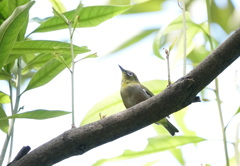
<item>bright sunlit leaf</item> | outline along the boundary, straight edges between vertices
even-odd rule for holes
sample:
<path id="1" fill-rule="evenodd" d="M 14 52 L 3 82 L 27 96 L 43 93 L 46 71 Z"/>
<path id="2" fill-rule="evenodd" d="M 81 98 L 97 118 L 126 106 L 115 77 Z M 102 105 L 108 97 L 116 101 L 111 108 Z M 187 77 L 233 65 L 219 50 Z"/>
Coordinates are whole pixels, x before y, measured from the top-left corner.
<path id="1" fill-rule="evenodd" d="M 176 119 L 177 125 L 181 130 L 184 134 L 185 135 L 187 135 L 196 136 L 196 132 L 191 130 L 189 130 L 184 121 L 185 117 L 186 113 L 187 115 L 188 107 L 183 108 L 182 110 L 178 111 L 173 114 L 174 116 L 175 121 Z"/>
<path id="2" fill-rule="evenodd" d="M 0 120 L 0 130 L 1 130 L 5 133 L 7 134 L 9 125 L 8 119 L 4 119 L 6 120 Z M 7 117 L 6 116 L 6 114 L 2 107 L 0 105 L 0 119 L 3 118 Z"/>
<path id="3" fill-rule="evenodd" d="M 197 143 L 207 140 L 205 139 L 200 137 L 194 136 L 173 136 L 175 137 L 169 136 L 165 136 L 161 137 L 159 136 L 157 137 L 153 137 L 148 139 L 148 144 L 144 150 L 143 151 L 139 151 L 125 150 L 123 154 L 117 157 L 115 157 L 107 159 L 102 159 L 96 162 L 93 166 L 100 166 L 105 163 L 107 162 L 114 161 L 122 160 L 131 159 L 138 157 L 143 157 L 141 156 L 149 155 L 155 153 L 161 152 L 162 151 L 169 150 L 176 147 L 192 143 Z"/>
<path id="4" fill-rule="evenodd" d="M 182 29 L 183 27 L 182 14 L 179 16 L 169 24 L 166 28 L 160 29 L 155 38 L 153 44 L 153 51 L 156 56 L 162 59 L 163 59 L 163 57 L 160 52 L 160 49 L 166 44 L 164 40 L 166 37 L 167 36 L 172 33 L 178 31 L 179 36 L 176 36 L 173 41 L 170 42 L 174 44 L 174 40 L 178 39 L 178 41 L 173 45 L 177 46 L 177 56 L 179 56 L 183 55 L 183 40 Z M 185 13 L 186 17 L 186 21 L 187 29 L 186 33 L 187 37 L 187 54 L 194 48 L 193 37 L 194 39 L 195 35 L 201 32 L 207 38 L 205 39 L 211 40 L 211 39 L 206 29 L 207 29 L 207 27 L 205 23 L 201 24 L 197 24 L 193 22 L 188 12 Z"/>
<path id="5" fill-rule="evenodd" d="M 66 12 L 66 9 L 61 1 L 62 0 L 49 0 L 51 3 L 53 8 L 60 13 L 62 13 Z"/>
<path id="6" fill-rule="evenodd" d="M 46 119 L 53 118 L 69 114 L 72 112 L 61 111 L 59 110 L 47 110 L 39 109 L 37 110 L 30 111 L 22 113 L 21 113 L 6 117 L 7 118 L 1 118 L 0 121 L 7 119 L 23 118 L 32 119 L 41 120 Z"/>
<path id="7" fill-rule="evenodd" d="M 1 104 L 10 103 L 10 99 L 9 95 L 6 94 L 0 91 L 0 102 Z"/>
<path id="8" fill-rule="evenodd" d="M 27 73 L 31 70 L 33 70 L 31 69 L 37 70 L 45 64 L 50 60 L 54 58 L 52 54 L 50 53 L 42 53 L 36 56 L 30 61 L 29 61 L 23 69 L 22 72 L 22 74 L 26 74 Z"/>
<path id="9" fill-rule="evenodd" d="M 235 114 L 236 116 L 239 112 L 240 114 L 240 107 L 239 107 Z"/>
<path id="10" fill-rule="evenodd" d="M 145 30 L 141 32 L 135 36 L 134 36 L 126 41 L 126 42 L 122 44 L 117 48 L 110 53 L 114 53 L 126 48 L 140 41 L 150 35 L 158 30 L 159 29 L 147 29 L 149 30 Z"/>
<path id="11" fill-rule="evenodd" d="M 185 161 L 183 157 L 183 154 L 181 148 L 173 148 L 175 149 L 171 149 L 170 151 L 172 154 L 178 161 L 181 165 L 185 165 Z"/>
<path id="12" fill-rule="evenodd" d="M 26 54 L 43 53 L 57 53 L 55 52 L 62 54 L 69 54 L 70 52 L 70 43 L 56 41 L 42 40 L 31 40 L 27 41 L 23 41 L 17 42 L 15 43 L 11 52 L 11 54 Z M 73 46 L 74 50 L 75 55 L 76 54 L 81 54 L 89 51 L 91 51 L 84 46 L 80 47 L 75 45 Z"/>
<path id="13" fill-rule="evenodd" d="M 83 119 L 80 125 L 84 125 L 95 121 L 99 120 L 99 113 L 101 113 L 103 115 L 109 116 L 118 112 L 125 110 L 120 94 L 120 89 L 119 92 L 117 92 L 107 97 L 96 104 L 90 109 Z M 167 81 L 159 80 L 152 80 L 154 81 L 150 81 L 142 83 L 145 86 L 155 94 L 159 93 L 167 87 Z"/>
<path id="14" fill-rule="evenodd" d="M 162 8 L 162 3 L 165 1 L 159 0 L 141 0 L 138 2 L 139 1 L 135 1 L 133 7 L 131 8 L 127 11 L 124 13 L 127 14 L 138 13 L 151 12 L 160 11 Z"/>
<path id="15" fill-rule="evenodd" d="M 77 26 L 77 28 L 87 27 L 91 27 L 96 26 L 105 21 L 109 19 L 122 13 L 131 7 L 132 6 L 91 6 L 89 7 L 85 7 L 77 14 L 80 16 L 79 23 Z M 32 33 L 41 32 L 47 32 L 56 30 L 65 29 L 69 27 L 63 22 L 61 18 L 54 16 L 49 19 L 41 24 L 38 28 L 33 31 Z M 67 12 L 63 13 L 65 17 L 69 20 L 73 19 L 72 18 L 75 14 L 75 10 L 74 10 Z"/>
<path id="16" fill-rule="evenodd" d="M 53 59 L 49 61 L 37 71 L 31 79 L 27 87 L 24 92 L 28 90 L 36 88 L 44 85 L 50 81 L 55 77 L 62 71 L 66 68 L 66 65 L 62 63 L 56 59 Z M 65 62 L 69 65 L 71 62 L 71 57 L 68 55 L 64 56 Z"/>

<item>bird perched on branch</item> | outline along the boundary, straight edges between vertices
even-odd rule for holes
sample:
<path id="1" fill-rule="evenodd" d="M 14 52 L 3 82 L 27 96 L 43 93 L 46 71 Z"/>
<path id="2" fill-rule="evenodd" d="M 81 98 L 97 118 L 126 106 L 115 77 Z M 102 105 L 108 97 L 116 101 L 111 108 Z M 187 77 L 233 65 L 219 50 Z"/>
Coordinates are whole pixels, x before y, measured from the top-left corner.
<path id="1" fill-rule="evenodd" d="M 122 99 L 124 104 L 126 108 L 129 108 L 143 101 L 148 99 L 153 96 L 154 96 L 153 93 L 140 83 L 136 75 L 132 72 L 128 70 L 126 70 L 119 65 L 120 68 L 122 72 L 121 94 Z M 155 123 L 159 125 L 160 124 L 164 126 L 173 137 L 177 131 L 178 132 L 179 132 L 177 128 L 173 125 L 165 118 L 162 119 Z"/>

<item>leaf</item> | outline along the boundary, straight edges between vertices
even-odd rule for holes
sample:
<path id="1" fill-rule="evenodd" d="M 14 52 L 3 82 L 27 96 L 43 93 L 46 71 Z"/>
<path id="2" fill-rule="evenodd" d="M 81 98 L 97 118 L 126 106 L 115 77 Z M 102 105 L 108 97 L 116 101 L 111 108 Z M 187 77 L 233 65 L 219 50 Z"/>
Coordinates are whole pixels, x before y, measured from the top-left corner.
<path id="1" fill-rule="evenodd" d="M 157 29 L 149 29 L 147 30 L 143 30 L 145 31 L 141 32 L 135 36 L 134 36 L 126 41 L 126 42 L 121 45 L 110 53 L 114 53 L 126 48 L 136 43 L 145 38 L 151 34 L 157 31 Z"/>
<path id="2" fill-rule="evenodd" d="M 56 41 L 40 40 L 29 40 L 27 41 L 23 41 L 17 42 L 15 43 L 11 52 L 11 54 L 27 54 L 44 53 L 54 53 L 65 54 L 69 54 L 70 52 L 70 43 Z M 90 51 L 87 47 L 81 47 L 74 45 L 74 53 L 77 54 L 81 54 Z"/>
<path id="3" fill-rule="evenodd" d="M 59 12 L 54 8 L 53 7 L 53 12 L 55 16 L 57 16 L 62 19 L 63 22 L 67 25 L 68 25 L 68 19 L 60 12 Z"/>
<path id="4" fill-rule="evenodd" d="M 3 132 L 7 134 L 8 132 L 9 123 L 7 119 L 3 120 L 0 120 L 0 128 Z M 5 118 L 7 116 L 5 112 L 1 106 L 0 107 L 0 119 L 3 118 Z"/>
<path id="5" fill-rule="evenodd" d="M 32 1 L 24 5 L 17 7 L 8 19 L 3 22 L 0 27 L 0 60 L 1 58 L 0 65 L 0 69 L 2 68 L 6 61 L 10 53 L 20 31 L 22 26 L 27 18 L 28 14 L 28 12 L 31 7 L 31 6 L 36 2 Z"/>
<path id="6" fill-rule="evenodd" d="M 9 95 L 6 94 L 1 91 L 0 92 L 0 102 L 1 104 L 10 103 L 10 99 Z"/>
<path id="7" fill-rule="evenodd" d="M 159 159 L 157 160 L 155 160 L 147 163 L 142 166 L 152 166 L 156 165 L 156 163 L 160 161 Z"/>
<path id="8" fill-rule="evenodd" d="M 207 50 L 206 50 L 205 46 L 200 46 L 198 47 L 194 47 L 192 51 L 189 53 L 188 58 L 189 59 L 192 61 L 193 66 L 197 66 L 200 62 L 208 56 L 210 52 Z"/>
<path id="9" fill-rule="evenodd" d="M 49 0 L 51 3 L 53 8 L 60 13 L 66 12 L 66 10 L 62 2 L 60 1 L 62 0 Z"/>
<path id="10" fill-rule="evenodd" d="M 160 11 L 162 8 L 162 3 L 165 1 L 157 0 L 145 0 L 141 3 L 140 3 L 133 5 L 133 7 L 129 9 L 129 10 L 124 13 L 125 14 L 139 13 L 150 12 Z"/>
<path id="11" fill-rule="evenodd" d="M 165 28 L 164 29 L 160 29 L 155 38 L 153 44 L 153 51 L 155 55 L 161 59 L 163 59 L 162 55 L 160 54 L 159 49 L 163 47 L 166 43 L 167 42 L 162 39 L 164 39 L 173 32 L 176 37 L 176 31 L 180 32 L 179 33 L 179 35 L 177 38 L 179 39 L 177 43 L 176 42 L 176 47 L 178 48 L 177 52 L 178 56 L 183 54 L 183 42 L 182 27 L 183 29 L 182 15 L 180 15 L 174 20 Z M 192 41 L 196 34 L 201 33 L 199 32 L 203 33 L 206 38 L 210 41 L 211 39 L 207 31 L 206 30 L 207 26 L 204 22 L 204 24 L 199 24 L 199 25 L 193 22 L 188 12 L 186 12 L 186 20 L 187 28 L 188 28 L 186 32 L 187 38 L 187 53 L 192 52 L 190 51 L 194 48 L 194 44 Z M 173 41 L 169 41 L 172 43 L 173 43 Z M 177 37 L 173 38 L 176 39 L 176 38 Z"/>
<path id="12" fill-rule="evenodd" d="M 235 7 L 232 1 L 228 0 L 227 2 L 226 0 L 226 4 L 224 7 L 220 7 L 215 3 L 217 2 L 213 1 L 211 2 L 211 6 L 210 10 L 212 18 L 212 22 L 214 22 L 218 24 L 228 33 L 229 33 L 235 30 L 240 26 L 240 22 L 238 18 L 236 16 L 236 12 L 239 12 L 238 8 Z"/>
<path id="13" fill-rule="evenodd" d="M 22 73 L 22 74 L 26 74 L 27 73 L 31 70 L 33 69 L 37 70 L 45 64 L 50 60 L 53 59 L 53 55 L 49 53 L 42 53 L 38 55 L 37 56 L 27 63 L 27 65 L 23 68 Z"/>
<path id="14" fill-rule="evenodd" d="M 8 6 L 8 10 L 10 13 L 10 14 L 19 6 L 24 5 L 29 2 L 31 1 L 29 0 L 25 0 L 17 1 L 11 0 L 13 1 L 9 1 Z"/>
<path id="15" fill-rule="evenodd" d="M 122 13 L 131 7 L 129 6 L 92 6 L 88 7 L 84 7 L 78 14 L 80 17 L 79 23 L 77 26 L 77 28 L 87 27 L 91 27 L 96 26 L 105 21 L 113 17 Z M 42 32 L 47 32 L 56 30 L 65 29 L 69 27 L 63 22 L 61 18 L 55 16 L 48 19 L 48 20 L 44 22 L 36 29 L 31 33 Z M 65 17 L 69 20 L 73 19 L 72 18 L 75 14 L 75 10 L 74 10 L 67 12 L 63 13 Z"/>
<path id="16" fill-rule="evenodd" d="M 55 77 L 62 71 L 66 68 L 66 65 L 62 63 L 56 59 L 53 59 L 49 61 L 37 71 L 32 78 L 29 83 L 27 87 L 23 93 L 28 90 L 36 88 L 41 86 L 44 85 L 50 81 Z M 62 57 L 64 58 L 67 65 L 70 65 L 72 60 L 71 56 L 67 55 L 63 55 Z"/>
<path id="17" fill-rule="evenodd" d="M 200 137 L 194 136 L 173 136 L 175 137 L 170 136 L 166 136 L 162 137 L 158 136 L 159 137 L 153 137 L 148 139 L 148 144 L 144 150 L 143 151 L 139 151 L 125 150 L 123 154 L 117 157 L 115 157 L 107 159 L 102 159 L 96 162 L 93 166 L 100 166 L 105 163 L 110 161 L 114 161 L 130 159 L 147 155 L 160 152 L 162 151 L 169 150 L 176 147 L 181 146 L 192 143 L 197 143 L 207 140 L 205 139 Z"/>
<path id="18" fill-rule="evenodd" d="M 32 119 L 41 120 L 46 119 L 53 118 L 61 116 L 72 113 L 70 112 L 63 111 L 57 110 L 50 110 L 38 109 L 36 110 L 30 111 L 9 116 L 5 118 L 1 118 L 0 121 L 1 122 L 2 120 L 9 119 L 23 118 Z"/>
<path id="19" fill-rule="evenodd" d="M 240 107 L 239 107 L 234 116 L 238 114 L 239 112 L 240 114 Z"/>
<path id="20" fill-rule="evenodd" d="M 75 61 L 75 63 L 85 59 L 92 58 L 96 58 L 97 56 L 98 58 L 97 53 L 92 53 L 94 54 L 90 54 L 86 56 L 79 59 L 80 60 Z"/>
<path id="21" fill-rule="evenodd" d="M 83 119 L 80 125 L 82 126 L 83 125 L 99 120 L 99 113 L 101 113 L 103 115 L 109 116 L 116 113 L 121 111 L 125 109 L 124 104 L 123 106 L 122 100 L 120 96 L 120 91 L 119 91 L 105 98 L 99 102 L 94 105 L 88 112 Z M 142 83 L 145 86 L 155 94 L 159 93 L 160 92 L 165 89 L 167 85 L 167 81 L 159 80 L 152 80 L 154 81 L 150 81 Z"/>
<path id="22" fill-rule="evenodd" d="M 185 165 L 185 162 L 183 156 L 182 150 L 179 148 L 175 148 L 170 150 L 174 157 L 178 160 L 181 165 Z"/>
<path id="23" fill-rule="evenodd" d="M 10 80 L 11 79 L 11 75 L 4 70 L 1 70 L 0 75 L 0 80 Z"/>
<path id="24" fill-rule="evenodd" d="M 76 9 L 75 10 L 75 11 L 71 19 L 71 22 L 75 23 L 73 25 L 74 28 L 78 27 L 75 25 L 77 25 L 76 20 L 75 20 L 78 15 L 79 17 L 78 13 L 80 13 L 80 12 L 83 8 L 84 7 L 81 1 L 80 1 Z"/>
<path id="25" fill-rule="evenodd" d="M 4 0 L 0 1 L 0 12 L 1 10 L 0 15 L 0 24 L 1 26 L 2 22 L 6 20 L 9 16 L 11 14 L 9 10 L 6 6 L 8 6 L 9 1 L 7 0 Z"/>
<path id="26" fill-rule="evenodd" d="M 180 111 L 177 112 L 173 114 L 174 116 L 175 121 L 176 119 L 177 124 L 181 129 L 181 130 L 184 134 L 185 135 L 196 136 L 196 132 L 188 129 L 188 128 L 183 120 L 184 119 L 186 114 L 187 114 L 188 108 L 189 107 L 186 107 L 184 108 Z"/>

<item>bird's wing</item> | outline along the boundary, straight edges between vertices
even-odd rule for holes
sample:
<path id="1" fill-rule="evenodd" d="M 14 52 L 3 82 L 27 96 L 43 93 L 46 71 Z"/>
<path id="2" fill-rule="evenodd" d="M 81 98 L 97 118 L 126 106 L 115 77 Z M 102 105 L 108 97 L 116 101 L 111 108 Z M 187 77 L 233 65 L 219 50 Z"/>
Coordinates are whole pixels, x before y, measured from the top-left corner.
<path id="1" fill-rule="evenodd" d="M 148 89 L 144 86 L 142 84 L 142 90 L 148 95 L 150 96 L 148 97 L 151 97 L 155 95 Z"/>
<path id="2" fill-rule="evenodd" d="M 145 87 L 146 86 L 140 85 L 142 86 L 142 90 L 150 97 L 154 96 L 154 95 L 150 90 Z M 167 116 L 168 118 L 170 117 L 168 116 Z"/>

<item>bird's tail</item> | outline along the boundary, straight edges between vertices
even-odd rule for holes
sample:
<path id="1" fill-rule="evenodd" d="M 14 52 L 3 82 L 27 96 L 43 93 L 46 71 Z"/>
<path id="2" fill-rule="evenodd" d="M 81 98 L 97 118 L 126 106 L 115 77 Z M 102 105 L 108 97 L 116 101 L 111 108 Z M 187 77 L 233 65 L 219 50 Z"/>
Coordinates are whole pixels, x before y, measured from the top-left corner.
<path id="1" fill-rule="evenodd" d="M 164 126 L 173 137 L 177 131 L 178 132 L 179 132 L 178 129 L 165 118 L 163 119 L 162 119 L 159 121 L 155 123 L 159 125 L 160 124 Z"/>

